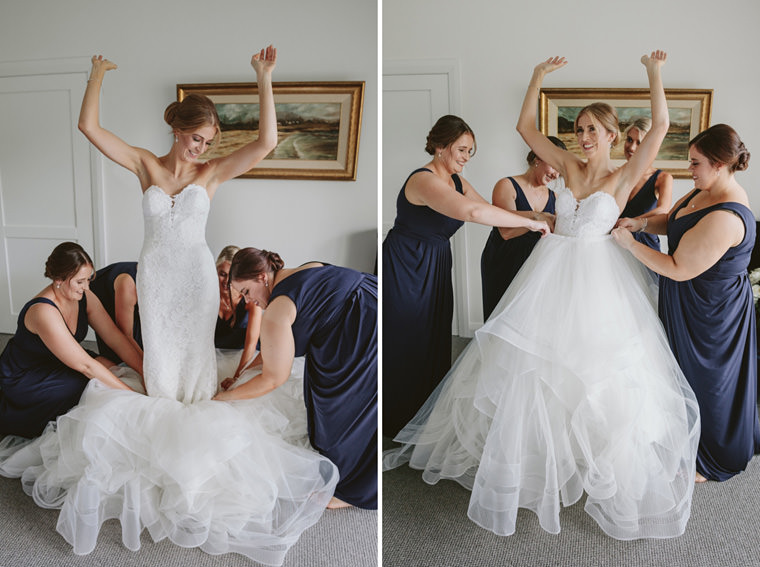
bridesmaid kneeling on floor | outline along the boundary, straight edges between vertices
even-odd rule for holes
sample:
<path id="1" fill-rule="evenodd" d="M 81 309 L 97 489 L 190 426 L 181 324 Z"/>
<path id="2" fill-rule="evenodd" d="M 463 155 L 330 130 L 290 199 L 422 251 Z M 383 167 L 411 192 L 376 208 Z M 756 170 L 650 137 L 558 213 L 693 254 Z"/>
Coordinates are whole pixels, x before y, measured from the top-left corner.
<path id="1" fill-rule="evenodd" d="M 39 436 L 49 422 L 68 411 L 78 403 L 89 379 L 96 378 L 106 385 L 118 389 L 131 389 L 103 366 L 107 361 L 96 354 L 85 350 L 80 344 L 85 339 L 89 324 L 126 363 L 142 375 L 142 357 L 115 325 L 96 296 L 87 287 L 94 273 L 92 261 L 86 252 L 76 243 L 64 242 L 55 248 L 46 262 L 45 276 L 53 281 L 23 307 L 19 315 L 17 331 L 0 356 L 0 434 L 16 435 L 29 438 Z"/>
<path id="2" fill-rule="evenodd" d="M 259 397 L 287 382 L 295 356 L 305 356 L 304 379 L 304 399 L 307 411 L 309 441 L 314 449 L 331 460 L 339 468 L 340 480 L 328 509 L 350 505 L 367 509 L 377 509 L 377 281 L 375 276 L 346 268 L 311 261 L 296 268 L 287 268 L 277 253 L 245 247 L 235 255 L 230 268 L 230 288 L 242 295 L 246 302 L 253 302 L 265 309 L 261 329 L 261 374 L 235 389 L 220 392 L 214 399 L 226 401 Z"/>
<path id="3" fill-rule="evenodd" d="M 114 263 L 98 270 L 89 286 L 91 291 L 98 297 L 106 311 L 121 331 L 130 341 L 139 354 L 143 356 L 141 330 L 138 307 L 136 282 L 137 276 L 137 262 L 129 261 Z M 100 355 L 115 365 L 122 362 L 121 358 L 107 345 L 103 337 L 96 335 L 97 344 Z"/>
<path id="4" fill-rule="evenodd" d="M 216 268 L 219 282 L 220 298 L 220 306 L 215 330 L 214 341 L 216 349 L 241 350 L 237 366 L 233 375 L 225 378 L 222 382 L 222 388 L 227 389 L 238 380 L 243 371 L 251 364 L 257 350 L 263 313 L 262 308 L 253 302 L 246 302 L 241 296 L 232 297 L 229 286 L 229 272 L 233 256 L 241 249 L 233 245 L 228 245 L 223 248 L 216 260 Z"/>
<path id="5" fill-rule="evenodd" d="M 702 426 L 696 464 L 696 481 L 726 480 L 744 470 L 754 454 L 760 453 L 760 426 L 756 404 L 757 366 L 756 323 L 752 292 L 747 270 L 755 241 L 756 223 L 746 191 L 735 180 L 735 172 L 748 168 L 750 155 L 734 129 L 724 124 L 716 124 L 689 141 L 689 166 L 696 188 L 678 201 L 668 215 L 622 219 L 612 234 L 617 242 L 651 270 L 661 275 L 659 293 L 659 314 L 667 333 L 671 348 L 698 401 Z M 668 254 L 658 252 L 634 240 L 631 231 L 643 231 L 655 234 L 667 234 Z"/>

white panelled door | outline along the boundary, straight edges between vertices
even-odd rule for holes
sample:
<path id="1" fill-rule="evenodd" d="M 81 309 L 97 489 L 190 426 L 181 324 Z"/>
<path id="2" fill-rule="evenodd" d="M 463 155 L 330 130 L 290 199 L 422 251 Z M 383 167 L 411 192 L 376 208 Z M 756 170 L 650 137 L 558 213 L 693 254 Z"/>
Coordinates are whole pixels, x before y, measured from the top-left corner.
<path id="1" fill-rule="evenodd" d="M 67 240 L 79 242 L 94 259 L 94 243 L 92 191 L 89 143 L 77 129 L 78 114 L 86 82 L 86 71 L 57 73 L 50 71 L 32 74 L 0 68 L 0 215 L 0 332 L 15 333 L 18 314 L 24 304 L 50 281 L 43 277 L 45 260 L 56 245 Z"/>
<path id="2" fill-rule="evenodd" d="M 428 162 L 432 158 L 424 150 L 427 133 L 440 116 L 459 113 L 459 90 L 457 61 L 405 61 L 385 62 L 383 71 L 382 180 L 382 225 L 383 237 L 392 226 L 395 218 L 397 196 L 407 176 L 415 169 Z M 460 334 L 459 321 L 469 321 L 466 280 L 464 276 L 466 267 L 465 254 L 465 232 L 461 229 L 453 238 L 454 288 L 455 309 L 452 334 Z"/>

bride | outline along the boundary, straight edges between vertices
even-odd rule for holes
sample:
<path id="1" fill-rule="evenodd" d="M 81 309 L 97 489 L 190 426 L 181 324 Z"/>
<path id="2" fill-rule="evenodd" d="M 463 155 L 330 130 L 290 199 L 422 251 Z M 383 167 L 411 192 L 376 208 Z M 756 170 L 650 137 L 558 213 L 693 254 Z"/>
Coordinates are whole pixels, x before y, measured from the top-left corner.
<path id="1" fill-rule="evenodd" d="M 57 529 L 74 548 L 76 554 L 87 554 L 94 548 L 101 523 L 113 517 L 121 520 L 124 545 L 133 550 L 140 548 L 140 535 L 145 527 L 156 541 L 166 538 L 184 547 L 199 547 L 210 554 L 237 552 L 263 564 L 278 565 L 303 531 L 317 522 L 330 499 L 338 479 L 337 468 L 327 459 L 297 443 L 285 442 L 289 418 L 278 403 L 230 404 L 211 401 L 218 388 L 214 331 L 220 301 L 214 260 L 204 238 L 210 202 L 220 184 L 249 170 L 277 145 L 277 129 L 271 77 L 276 61 L 276 51 L 271 45 L 250 59 L 259 87 L 260 116 L 258 138 L 225 157 L 202 162 L 198 159 L 219 136 L 219 121 L 212 101 L 198 94 L 168 106 L 164 118 L 173 130 L 174 142 L 168 154 L 158 157 L 144 149 L 131 146 L 99 125 L 99 91 L 105 73 L 117 66 L 101 56 L 94 56 L 80 115 L 79 128 L 103 154 L 134 173 L 140 179 L 145 230 L 137 277 L 144 348 L 144 376 L 148 396 L 109 389 L 93 379 L 76 408 L 49 425 L 41 437 L 30 443 L 7 437 L 0 447 L 0 468 L 6 475 L 21 476 L 26 490 L 41 507 L 61 508 Z"/>
<path id="2" fill-rule="evenodd" d="M 618 119 L 611 106 L 597 102 L 581 110 L 575 122 L 575 132 L 586 161 L 555 146 L 535 128 L 537 97 L 544 75 L 566 65 L 565 58 L 553 57 L 535 67 L 516 128 L 534 152 L 558 171 L 568 183 L 557 194 L 555 233 L 540 241 L 490 317 L 422 409 L 394 440 L 404 445 L 385 454 L 385 469 L 406 463 L 423 471 L 423 480 L 432 484 L 443 478 L 455 480 L 472 491 L 468 515 L 475 523 L 501 536 L 514 534 L 518 507 L 534 511 L 543 529 L 558 534 L 560 505 L 570 506 L 587 493 L 585 509 L 608 535 L 618 539 L 675 537 L 683 533 L 689 516 L 699 433 L 699 416 L 696 400 L 673 356 L 655 310 L 656 297 L 652 279 L 630 254 L 618 249 L 609 234 L 638 179 L 654 159 L 670 124 L 660 73 L 667 54 L 658 50 L 641 58 L 649 78 L 653 126 L 634 156 L 618 169 L 611 163 L 610 148 L 618 141 Z"/>

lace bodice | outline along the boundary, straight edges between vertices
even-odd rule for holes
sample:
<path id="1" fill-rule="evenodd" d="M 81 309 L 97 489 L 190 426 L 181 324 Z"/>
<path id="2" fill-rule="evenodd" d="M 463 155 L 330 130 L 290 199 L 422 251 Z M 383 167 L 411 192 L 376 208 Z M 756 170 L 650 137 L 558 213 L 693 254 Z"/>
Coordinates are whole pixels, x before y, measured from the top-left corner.
<path id="1" fill-rule="evenodd" d="M 205 247 L 205 228 L 210 206 L 208 195 L 205 189 L 198 185 L 191 184 L 174 196 L 170 196 L 157 186 L 152 186 L 147 189 L 143 197 L 143 212 L 145 224 L 145 244 L 155 246 L 171 246 L 177 243 L 193 244 L 202 243 Z"/>
<path id="2" fill-rule="evenodd" d="M 213 338 L 219 303 L 218 283 L 213 257 L 205 241 L 206 220 L 211 206 L 205 187 L 191 184 L 172 197 L 156 186 L 148 187 L 143 196 L 143 209 L 145 229 L 144 243 L 138 265 L 137 281 L 144 351 L 144 375 L 149 395 L 171 398 L 187 403 L 212 397 L 216 389 L 216 365 Z"/>
<path id="3" fill-rule="evenodd" d="M 608 234 L 614 226 L 620 214 L 620 210 L 615 199 L 611 194 L 599 191 L 594 193 L 583 199 L 577 200 L 567 186 L 556 191 L 556 222 L 554 232 L 560 235 L 578 237 L 600 236 Z"/>

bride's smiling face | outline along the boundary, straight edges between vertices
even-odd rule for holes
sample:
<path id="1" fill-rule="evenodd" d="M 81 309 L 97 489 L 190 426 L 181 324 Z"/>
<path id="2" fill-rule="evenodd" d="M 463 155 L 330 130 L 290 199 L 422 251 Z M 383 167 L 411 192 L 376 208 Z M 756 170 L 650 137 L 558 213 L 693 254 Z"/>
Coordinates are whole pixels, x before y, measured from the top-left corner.
<path id="1" fill-rule="evenodd" d="M 216 135 L 216 128 L 208 124 L 190 132 L 175 131 L 175 135 L 177 139 L 176 144 L 178 148 L 181 159 L 188 161 L 195 161 L 210 148 Z"/>

